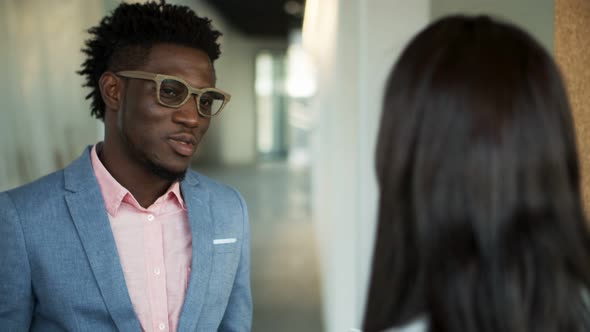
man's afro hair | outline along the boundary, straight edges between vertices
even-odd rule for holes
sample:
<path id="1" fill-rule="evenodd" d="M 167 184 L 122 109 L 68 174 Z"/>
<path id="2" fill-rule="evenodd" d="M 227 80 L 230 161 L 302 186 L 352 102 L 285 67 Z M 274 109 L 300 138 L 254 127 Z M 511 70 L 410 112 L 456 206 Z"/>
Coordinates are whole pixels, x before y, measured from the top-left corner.
<path id="1" fill-rule="evenodd" d="M 169 43 L 194 48 L 204 51 L 213 63 L 220 56 L 220 46 L 217 40 L 222 34 L 212 28 L 210 19 L 197 16 L 194 11 L 185 6 L 167 4 L 163 1 L 160 3 L 150 2 L 142 4 L 131 4 L 123 3 L 116 8 L 110 15 L 103 18 L 98 26 L 92 27 L 88 31 L 92 37 L 85 42 L 85 47 L 81 50 L 87 56 L 78 73 L 86 78 L 85 86 L 92 90 L 85 98 L 91 100 L 91 115 L 104 121 L 105 106 L 99 88 L 99 79 L 105 71 L 115 71 L 137 69 L 146 61 L 151 47 L 156 44 L 163 43 Z"/>

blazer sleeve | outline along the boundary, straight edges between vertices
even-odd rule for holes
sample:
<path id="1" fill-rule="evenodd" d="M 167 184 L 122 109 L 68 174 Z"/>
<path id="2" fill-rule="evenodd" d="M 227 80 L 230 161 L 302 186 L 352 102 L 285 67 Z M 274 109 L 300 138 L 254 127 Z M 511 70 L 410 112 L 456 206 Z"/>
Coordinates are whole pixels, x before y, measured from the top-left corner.
<path id="1" fill-rule="evenodd" d="M 239 199 L 240 205 L 242 212 L 242 235 L 240 260 L 227 307 L 219 327 L 217 331 L 226 332 L 250 331 L 252 320 L 252 301 L 250 283 L 250 249 L 249 224 L 247 207 L 244 200 L 240 194 L 234 190 Z"/>
<path id="2" fill-rule="evenodd" d="M 31 271 L 22 226 L 18 216 L 17 209 L 7 192 L 0 193 L 0 325 L 2 330 L 9 331 L 28 331 L 31 323 L 34 301 L 31 283 Z"/>

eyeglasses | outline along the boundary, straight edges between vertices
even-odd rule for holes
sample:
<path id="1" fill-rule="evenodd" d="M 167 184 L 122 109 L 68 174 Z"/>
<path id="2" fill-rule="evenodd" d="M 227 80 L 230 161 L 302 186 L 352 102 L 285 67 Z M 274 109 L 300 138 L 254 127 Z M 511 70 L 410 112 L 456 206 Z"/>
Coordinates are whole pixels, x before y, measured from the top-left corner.
<path id="1" fill-rule="evenodd" d="M 230 94 L 215 88 L 206 88 L 200 89 L 192 87 L 183 79 L 173 76 L 151 73 L 140 71 L 120 71 L 115 74 L 122 77 L 150 80 L 156 83 L 157 91 L 157 102 L 165 107 L 178 108 L 185 104 L 194 93 L 198 112 L 201 116 L 210 118 L 220 113 L 231 98 Z"/>

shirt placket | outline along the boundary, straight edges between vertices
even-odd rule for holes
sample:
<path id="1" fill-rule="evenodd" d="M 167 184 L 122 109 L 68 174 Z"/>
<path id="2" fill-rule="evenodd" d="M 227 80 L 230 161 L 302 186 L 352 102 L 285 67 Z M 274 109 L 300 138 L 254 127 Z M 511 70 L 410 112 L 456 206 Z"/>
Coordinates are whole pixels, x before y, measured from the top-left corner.
<path id="1" fill-rule="evenodd" d="M 152 320 L 152 331 L 169 331 L 168 308 L 166 286 L 166 271 L 165 267 L 163 238 L 161 222 L 156 214 L 152 213 L 147 213 L 145 217 L 146 219 L 145 236 L 146 278 L 148 286 L 148 291 Z"/>

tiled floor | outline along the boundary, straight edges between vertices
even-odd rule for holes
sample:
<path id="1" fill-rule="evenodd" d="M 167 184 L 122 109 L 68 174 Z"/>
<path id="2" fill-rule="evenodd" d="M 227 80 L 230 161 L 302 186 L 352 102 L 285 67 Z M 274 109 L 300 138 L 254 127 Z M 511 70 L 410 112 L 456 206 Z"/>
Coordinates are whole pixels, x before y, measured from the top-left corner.
<path id="1" fill-rule="evenodd" d="M 291 170 L 283 163 L 267 163 L 258 166 L 227 168 L 196 168 L 201 172 L 219 181 L 237 188 L 242 194 L 248 204 L 251 224 L 252 270 L 252 287 L 254 302 L 254 312 L 253 331 L 258 332 L 322 331 L 319 277 L 319 271 L 315 240 L 310 216 L 309 181 L 309 172 L 305 170 Z"/>

